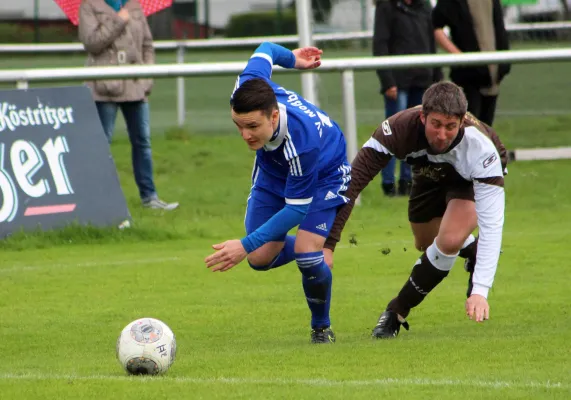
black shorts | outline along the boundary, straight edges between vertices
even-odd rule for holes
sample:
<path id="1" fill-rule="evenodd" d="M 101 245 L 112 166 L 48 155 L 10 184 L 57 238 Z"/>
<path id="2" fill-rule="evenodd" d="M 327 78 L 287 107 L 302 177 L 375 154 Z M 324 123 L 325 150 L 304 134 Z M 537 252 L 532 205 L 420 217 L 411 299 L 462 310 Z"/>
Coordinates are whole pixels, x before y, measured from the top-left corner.
<path id="1" fill-rule="evenodd" d="M 409 221 L 413 223 L 425 223 L 430 221 L 435 218 L 441 218 L 445 213 L 448 202 L 453 199 L 461 199 L 474 201 L 474 192 L 472 182 L 467 181 L 457 182 L 453 184 L 445 184 L 438 182 L 427 180 L 413 180 L 409 201 L 408 211 Z"/>

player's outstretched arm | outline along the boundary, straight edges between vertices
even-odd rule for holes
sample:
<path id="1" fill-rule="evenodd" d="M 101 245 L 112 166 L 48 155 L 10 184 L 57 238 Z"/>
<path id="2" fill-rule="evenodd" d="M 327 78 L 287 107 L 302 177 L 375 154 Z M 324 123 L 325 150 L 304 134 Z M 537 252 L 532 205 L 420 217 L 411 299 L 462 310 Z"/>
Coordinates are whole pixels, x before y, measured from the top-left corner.
<path id="1" fill-rule="evenodd" d="M 214 271 L 220 271 L 222 272 L 227 270 L 238 264 L 245 259 L 248 254 L 240 240 L 234 239 L 236 240 L 229 240 L 222 243 L 212 245 L 212 248 L 217 251 L 205 259 L 206 266 Z"/>
<path id="2" fill-rule="evenodd" d="M 371 138 L 357 154 L 351 165 L 351 180 L 347 192 L 343 195 L 348 198 L 349 202 L 340 208 L 324 247 L 332 251 L 324 253 L 329 262 L 333 262 L 333 252 L 340 239 L 343 229 L 351 214 L 356 200 L 360 194 L 374 178 L 390 161 L 391 155 L 387 153 L 380 152 L 372 146 L 367 145 L 373 140 Z"/>
<path id="3" fill-rule="evenodd" d="M 205 259 L 206 266 L 214 272 L 218 271 L 223 272 L 228 270 L 237 265 L 246 258 L 248 254 L 269 242 L 277 240 L 285 235 L 290 230 L 301 222 L 307 213 L 309 208 L 309 204 L 305 205 L 287 205 L 260 227 L 241 240 L 235 239 L 211 246 L 217 251 Z"/>
<path id="4" fill-rule="evenodd" d="M 296 57 L 292 51 L 277 44 L 269 42 L 264 42 L 258 46 L 250 58 L 245 68 L 239 77 L 236 88 L 247 79 L 263 77 L 262 78 L 270 79 L 272 75 L 272 69 L 273 65 L 277 65 L 286 68 L 290 69 L 295 67 Z"/>
<path id="5" fill-rule="evenodd" d="M 473 288 L 470 296 L 466 302 L 466 312 L 469 318 L 477 322 L 482 322 L 489 319 L 489 306 L 487 299 L 489 290 L 492 286 L 496 272 L 501 248 L 505 205 L 505 193 L 503 187 L 503 177 L 494 177 L 475 180 L 474 187 L 476 206 L 476 212 L 478 216 L 479 237 L 476 261 L 473 278 Z"/>

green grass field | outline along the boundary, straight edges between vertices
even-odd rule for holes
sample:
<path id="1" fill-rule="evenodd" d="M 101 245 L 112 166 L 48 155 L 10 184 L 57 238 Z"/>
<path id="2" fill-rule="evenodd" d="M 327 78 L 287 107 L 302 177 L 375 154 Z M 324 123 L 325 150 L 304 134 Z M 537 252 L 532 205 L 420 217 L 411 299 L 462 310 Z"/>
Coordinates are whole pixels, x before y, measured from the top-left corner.
<path id="1" fill-rule="evenodd" d="M 507 207 L 503 251 L 494 287 L 490 295 L 491 319 L 482 325 L 468 321 L 463 310 L 467 276 L 459 261 L 448 277 L 409 318 L 411 329 L 392 341 L 372 341 L 369 335 L 381 310 L 402 286 L 419 254 L 414 248 L 406 214 L 406 200 L 382 198 L 377 178 L 363 193 L 363 204 L 356 209 L 346 228 L 335 262 L 332 317 L 338 343 L 332 346 L 309 345 L 309 316 L 297 267 L 292 264 L 267 273 L 256 273 L 243 264 L 225 273 L 212 273 L 203 266 L 211 244 L 243 235 L 243 218 L 253 158 L 228 120 L 227 100 L 235 78 L 187 78 L 188 127 L 175 128 L 175 80 L 158 80 L 151 101 L 156 182 L 160 195 L 170 201 L 181 201 L 181 209 L 168 213 L 141 209 L 130 169 L 130 148 L 121 124 L 112 151 L 134 223 L 131 229 L 123 231 L 71 228 L 56 232 L 19 234 L 0 242 L 0 297 L 1 332 L 0 399 L 112 398 L 275 399 L 391 398 L 398 399 L 571 399 L 571 318 L 567 285 L 571 210 L 569 180 L 571 161 L 513 162 L 506 179 Z M 571 107 L 566 83 L 568 64 L 516 66 L 502 89 L 497 131 L 510 148 L 570 144 Z M 166 376 L 151 379 L 127 378 L 115 358 L 115 341 L 124 325 L 144 315 L 162 319 L 176 332 L 178 345 L 177 360 Z M 360 144 L 383 115 L 374 72 L 357 74 Z M 81 65 L 83 57 L 2 59 L 0 68 Z M 337 118 L 341 113 L 338 74 L 323 74 L 323 106 Z M 214 53 L 189 54 L 189 60 L 242 60 L 248 52 Z M 299 90 L 299 77 L 286 74 L 275 77 L 283 84 Z M 349 235 L 354 234 L 359 244 L 349 246 Z M 159 61 L 172 61 L 164 54 Z"/>

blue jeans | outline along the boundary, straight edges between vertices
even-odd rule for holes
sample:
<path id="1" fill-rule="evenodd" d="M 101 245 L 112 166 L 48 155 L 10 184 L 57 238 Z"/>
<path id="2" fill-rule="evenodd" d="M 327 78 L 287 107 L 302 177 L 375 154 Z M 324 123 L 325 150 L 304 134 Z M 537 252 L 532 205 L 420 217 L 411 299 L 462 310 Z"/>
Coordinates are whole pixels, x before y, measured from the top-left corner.
<path id="1" fill-rule="evenodd" d="M 138 187 L 140 196 L 143 201 L 147 201 L 157 197 L 156 191 L 153 179 L 153 171 L 151 147 L 150 125 L 149 121 L 150 117 L 149 106 L 147 102 L 139 101 L 134 102 L 96 102 L 98 113 L 106 136 L 109 143 L 111 143 L 114 130 L 117 112 L 120 107 L 124 117 L 131 145 L 132 165 L 134 173 L 135 181 Z"/>
<path id="2" fill-rule="evenodd" d="M 403 110 L 422 104 L 422 99 L 425 89 L 417 88 L 411 88 L 406 90 L 402 89 L 398 89 L 397 100 L 389 99 L 385 96 L 385 118 L 388 118 L 397 113 Z M 393 157 L 389 163 L 381 170 L 382 182 L 384 184 L 395 184 L 395 175 L 396 159 Z M 405 161 L 401 161 L 400 166 L 400 179 L 408 182 L 412 182 L 411 170 L 410 166 Z"/>

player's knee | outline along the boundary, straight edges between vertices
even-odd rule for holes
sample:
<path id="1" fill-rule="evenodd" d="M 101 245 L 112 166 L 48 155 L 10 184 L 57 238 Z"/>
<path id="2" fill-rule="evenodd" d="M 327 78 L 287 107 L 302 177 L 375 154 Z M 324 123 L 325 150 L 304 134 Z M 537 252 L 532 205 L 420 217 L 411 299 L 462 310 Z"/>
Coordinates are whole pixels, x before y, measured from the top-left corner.
<path id="1" fill-rule="evenodd" d="M 294 250 L 296 254 L 315 252 L 323 251 L 324 238 L 322 236 L 309 232 L 300 230 L 296 236 L 296 242 L 295 240 Z"/>
<path id="2" fill-rule="evenodd" d="M 426 255 L 431 264 L 436 268 L 442 271 L 449 271 L 451 270 L 458 255 L 458 252 L 449 253 L 443 250 L 437 245 L 436 239 L 426 250 Z"/>
<path id="3" fill-rule="evenodd" d="M 458 252 L 462 247 L 466 238 L 457 235 L 449 234 L 439 234 L 437 238 L 433 242 L 438 244 L 438 248 L 445 254 L 454 254 Z"/>
<path id="4" fill-rule="evenodd" d="M 269 265 L 256 265 L 251 262 L 248 259 L 248 263 L 251 268 L 255 271 L 259 272 L 263 272 L 267 271 L 271 269 L 271 266 Z"/>
<path id="5" fill-rule="evenodd" d="M 273 259 L 269 259 L 269 258 L 263 255 L 255 254 L 255 252 L 248 255 L 247 260 L 249 265 L 253 270 L 258 271 L 267 271 L 272 268 L 271 264 L 272 264 Z"/>

